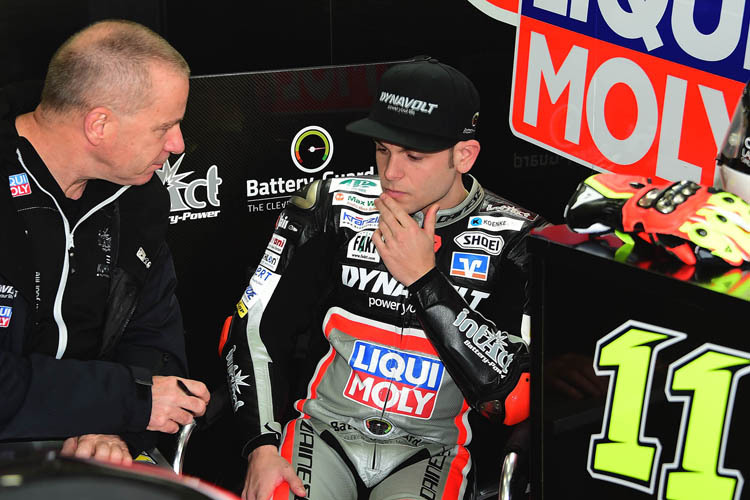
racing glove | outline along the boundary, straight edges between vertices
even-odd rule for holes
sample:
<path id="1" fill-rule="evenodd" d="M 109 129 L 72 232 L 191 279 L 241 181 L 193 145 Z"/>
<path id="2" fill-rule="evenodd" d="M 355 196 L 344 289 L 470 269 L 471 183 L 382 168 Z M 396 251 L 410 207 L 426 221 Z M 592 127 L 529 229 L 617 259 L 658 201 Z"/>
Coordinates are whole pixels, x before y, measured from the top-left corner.
<path id="1" fill-rule="evenodd" d="M 731 193 L 685 180 L 676 182 L 649 179 L 645 177 L 608 173 L 594 174 L 581 182 L 565 207 L 564 216 L 566 224 L 577 233 L 600 234 L 615 231 L 634 235 L 649 243 L 662 247 L 688 265 L 721 260 L 735 266 L 750 260 L 750 205 L 739 197 Z"/>

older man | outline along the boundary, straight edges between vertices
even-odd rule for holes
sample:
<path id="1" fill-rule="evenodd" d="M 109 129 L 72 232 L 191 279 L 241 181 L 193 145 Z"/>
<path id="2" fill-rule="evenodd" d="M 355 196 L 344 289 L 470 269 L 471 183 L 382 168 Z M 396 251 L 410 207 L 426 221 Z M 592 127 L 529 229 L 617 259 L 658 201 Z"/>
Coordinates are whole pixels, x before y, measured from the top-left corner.
<path id="1" fill-rule="evenodd" d="M 180 129 L 189 89 L 189 68 L 183 57 L 160 36 L 140 24 L 115 20 L 96 23 L 71 36 L 52 57 L 41 94 L 26 86 L 5 89 L 0 96 L 0 208 L 5 226 L 0 258 L 0 440 L 67 438 L 62 452 L 129 464 L 132 454 L 154 445 L 155 436 L 146 430 L 173 433 L 203 412 L 210 395 L 203 383 L 174 377 L 187 373 L 182 321 L 175 294 L 176 278 L 165 236 L 169 208 L 168 193 L 153 175 L 169 155 L 185 149 Z"/>

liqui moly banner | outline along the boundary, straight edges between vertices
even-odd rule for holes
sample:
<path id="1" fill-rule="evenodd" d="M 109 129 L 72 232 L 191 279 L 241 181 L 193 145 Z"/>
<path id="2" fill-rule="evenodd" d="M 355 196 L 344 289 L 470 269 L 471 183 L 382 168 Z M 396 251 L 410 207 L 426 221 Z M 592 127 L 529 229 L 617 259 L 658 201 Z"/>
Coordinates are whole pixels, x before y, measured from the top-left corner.
<path id="1" fill-rule="evenodd" d="M 750 74 L 750 9 L 743 0 L 521 0 L 517 31 L 510 124 L 515 135 L 596 170 L 658 177 L 669 180 L 687 179 L 712 184 L 716 152 L 726 133 L 735 105 Z"/>

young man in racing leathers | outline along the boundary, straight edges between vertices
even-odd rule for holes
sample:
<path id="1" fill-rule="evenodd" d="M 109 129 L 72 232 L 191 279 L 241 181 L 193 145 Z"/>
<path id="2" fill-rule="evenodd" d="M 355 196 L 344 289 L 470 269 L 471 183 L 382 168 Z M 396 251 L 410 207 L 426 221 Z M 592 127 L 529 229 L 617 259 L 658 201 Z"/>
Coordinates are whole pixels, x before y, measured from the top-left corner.
<path id="1" fill-rule="evenodd" d="M 370 117 L 350 124 L 348 130 L 374 138 L 379 177 L 352 177 L 315 181 L 294 195 L 279 217 L 268 247 L 222 336 L 230 390 L 249 461 L 243 499 L 292 498 L 471 498 L 474 487 L 467 444 L 472 439 L 467 417 L 471 407 L 492 419 L 510 426 L 528 416 L 528 349 L 522 338 L 527 257 L 524 240 L 530 229 L 543 223 L 540 217 L 483 189 L 468 173 L 481 149 L 474 137 L 480 101 L 472 83 L 455 69 L 429 58 L 394 66 L 384 73 Z M 298 416 L 288 414 L 300 385 L 307 382 L 306 394 L 292 405 Z"/>

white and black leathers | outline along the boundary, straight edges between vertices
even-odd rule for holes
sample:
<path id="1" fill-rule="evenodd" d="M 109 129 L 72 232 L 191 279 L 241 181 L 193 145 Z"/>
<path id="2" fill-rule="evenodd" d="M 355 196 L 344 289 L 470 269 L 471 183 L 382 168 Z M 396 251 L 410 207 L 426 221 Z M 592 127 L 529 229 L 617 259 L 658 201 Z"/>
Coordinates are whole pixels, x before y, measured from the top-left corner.
<path id="1" fill-rule="evenodd" d="M 245 455 L 261 444 L 278 444 L 283 424 L 296 416 L 289 408 L 335 427 L 337 438 L 348 445 L 359 440 L 398 443 L 407 446 L 468 444 L 471 436 L 466 414 L 472 407 L 503 422 L 509 405 L 527 404 L 518 388 L 528 384 L 528 347 L 521 337 L 522 315 L 527 311 L 525 238 L 531 229 L 544 223 L 541 217 L 483 189 L 471 176 L 465 175 L 467 198 L 454 209 L 438 211 L 435 233 L 436 268 L 407 289 L 389 274 L 370 239 L 380 219 L 372 201 L 381 193 L 378 177 L 352 177 L 315 181 L 294 195 L 279 217 L 270 242 L 233 315 L 222 354 L 226 362 L 234 410 L 239 419 Z M 422 213 L 413 216 L 421 223 Z"/>

